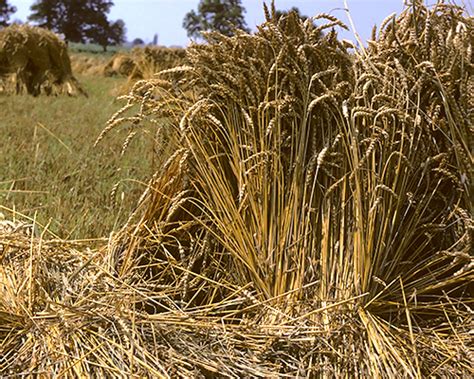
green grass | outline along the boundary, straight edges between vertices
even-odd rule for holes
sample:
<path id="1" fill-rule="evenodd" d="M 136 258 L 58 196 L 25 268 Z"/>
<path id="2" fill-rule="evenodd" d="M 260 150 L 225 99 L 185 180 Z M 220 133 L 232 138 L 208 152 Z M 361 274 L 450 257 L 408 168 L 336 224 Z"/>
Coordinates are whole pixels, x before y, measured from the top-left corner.
<path id="1" fill-rule="evenodd" d="M 94 148 L 94 143 L 110 116 L 122 106 L 115 101 L 113 90 L 123 82 L 111 78 L 78 78 L 89 93 L 89 97 L 62 97 L 0 96 L 0 211 L 10 217 L 9 209 L 35 219 L 39 225 L 49 225 L 48 230 L 63 238 L 81 239 L 107 236 L 113 229 L 119 227 L 129 215 L 143 190 L 143 184 L 139 180 L 146 180 L 154 170 L 147 155 L 151 153 L 153 138 L 145 138 L 142 134 L 131 141 L 126 154 L 121 156 L 124 134 L 113 133 Z M 118 183 L 115 203 L 111 198 L 111 190 Z"/>
<path id="2" fill-rule="evenodd" d="M 70 52 L 75 53 L 87 53 L 96 55 L 97 54 L 102 55 L 106 55 L 111 56 L 118 52 L 127 51 L 131 48 L 124 46 L 108 46 L 106 52 L 104 52 L 102 46 L 95 44 L 69 43 L 69 48 Z"/>

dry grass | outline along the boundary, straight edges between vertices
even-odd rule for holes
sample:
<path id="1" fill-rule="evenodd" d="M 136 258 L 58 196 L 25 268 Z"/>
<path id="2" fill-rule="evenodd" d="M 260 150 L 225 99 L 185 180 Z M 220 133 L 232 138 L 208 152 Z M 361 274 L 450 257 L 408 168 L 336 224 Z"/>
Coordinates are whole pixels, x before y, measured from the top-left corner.
<path id="1" fill-rule="evenodd" d="M 473 224 L 470 180 L 472 176 L 472 96 L 472 52 L 473 20 L 456 6 L 439 4 L 429 9 L 416 0 L 396 19 L 388 19 L 367 49 L 349 53 L 330 27 L 343 24 L 329 15 L 317 16 L 319 28 L 290 14 L 286 20 L 276 20 L 274 8 L 265 10 L 267 20 L 253 36 L 239 31 L 233 38 L 209 33 L 208 44 L 192 46 L 188 52 L 189 65 L 161 72 L 155 78 L 135 83 L 122 111 L 114 115 L 101 136 L 125 124 L 130 128 L 125 146 L 144 128 L 154 124 L 165 145 L 177 146 L 174 153 L 152 179 L 139 207 L 119 234 L 99 250 L 8 234 L 0 238 L 3 247 L 0 269 L 1 365 L 12 374 L 45 374 L 78 377 L 86 373 L 101 377 L 112 375 L 160 377 L 317 377 L 321 376 L 384 377 L 473 376 L 472 332 Z"/>

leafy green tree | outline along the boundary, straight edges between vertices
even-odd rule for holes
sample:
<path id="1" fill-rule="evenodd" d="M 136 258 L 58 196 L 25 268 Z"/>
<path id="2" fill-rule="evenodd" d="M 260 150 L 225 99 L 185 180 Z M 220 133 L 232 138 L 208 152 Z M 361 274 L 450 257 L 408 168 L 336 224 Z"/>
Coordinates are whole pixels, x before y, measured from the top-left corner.
<path id="1" fill-rule="evenodd" d="M 109 24 L 109 31 L 108 36 L 109 40 L 109 44 L 114 45 L 120 45 L 126 42 L 126 29 L 125 22 L 121 19 L 119 19 Z"/>
<path id="2" fill-rule="evenodd" d="M 0 0 L 0 27 L 9 25 L 8 24 L 8 20 L 9 22 L 10 15 L 16 12 L 16 7 L 9 5 L 8 1 L 6 0 Z"/>
<path id="3" fill-rule="evenodd" d="M 125 42 L 126 29 L 124 21 L 120 19 L 113 22 L 104 19 L 98 21 L 93 28 L 87 29 L 85 33 L 88 41 L 94 42 L 102 46 L 105 52 L 108 45 L 119 45 Z"/>
<path id="4" fill-rule="evenodd" d="M 245 9 L 241 4 L 241 0 L 200 0 L 197 11 L 192 10 L 187 13 L 183 21 L 183 26 L 189 37 L 200 37 L 202 32 L 209 31 L 217 31 L 225 35 L 232 35 L 234 28 L 242 29 L 248 31 L 244 17 Z"/>
<path id="5" fill-rule="evenodd" d="M 134 46 L 138 46 L 146 44 L 145 43 L 143 39 L 139 38 L 135 38 L 132 42 L 133 47 Z"/>
<path id="6" fill-rule="evenodd" d="M 110 22 L 107 16 L 114 3 L 108 0 L 36 0 L 31 7 L 32 12 L 28 19 L 38 25 L 63 34 L 67 42 L 91 42 L 100 44 L 105 50 L 108 44 L 118 44 L 124 42 L 125 38 L 125 23 L 121 20 Z"/>
<path id="7" fill-rule="evenodd" d="M 66 29 L 72 30 L 75 28 L 71 25 L 74 21 L 64 18 L 75 8 L 77 8 L 75 1 L 67 2 L 55 0 L 36 0 L 30 8 L 31 12 L 32 12 L 28 18 L 31 22 L 32 21 L 39 26 L 52 30 L 56 32 L 66 34 Z M 76 42 L 77 36 L 68 31 L 67 39 Z M 71 10 L 67 9 L 71 6 Z"/>

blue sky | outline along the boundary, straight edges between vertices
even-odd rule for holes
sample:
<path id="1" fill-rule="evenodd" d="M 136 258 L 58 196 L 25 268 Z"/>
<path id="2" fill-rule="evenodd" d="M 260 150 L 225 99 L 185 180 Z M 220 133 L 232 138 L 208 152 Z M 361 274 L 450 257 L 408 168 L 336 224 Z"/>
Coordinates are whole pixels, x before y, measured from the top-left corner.
<path id="1" fill-rule="evenodd" d="M 114 0 L 115 5 L 112 9 L 109 18 L 113 20 L 120 18 L 125 21 L 127 29 L 127 36 L 129 40 L 139 37 L 147 42 L 151 41 L 156 32 L 159 37 L 159 44 L 168 46 L 173 45 L 187 46 L 188 39 L 185 31 L 182 27 L 182 21 L 186 13 L 192 9 L 196 9 L 200 0 Z M 394 12 L 399 13 L 403 6 L 403 0 L 347 0 L 348 5 L 357 30 L 364 40 L 369 37 L 373 25 L 378 24 L 388 15 Z M 331 13 L 347 23 L 345 12 L 341 9 L 345 6 L 343 0 L 276 0 L 277 9 L 288 9 L 294 6 L 298 7 L 303 15 L 313 16 L 322 12 Z M 253 29 L 264 20 L 261 0 L 243 0 L 242 3 L 246 10 L 245 18 L 249 27 Z M 14 5 L 19 9 L 11 18 L 25 21 L 30 12 L 29 8 L 34 0 L 9 0 L 10 4 Z M 343 38 L 353 39 L 352 34 L 344 33 Z M 267 5 L 272 1 L 268 0 Z"/>

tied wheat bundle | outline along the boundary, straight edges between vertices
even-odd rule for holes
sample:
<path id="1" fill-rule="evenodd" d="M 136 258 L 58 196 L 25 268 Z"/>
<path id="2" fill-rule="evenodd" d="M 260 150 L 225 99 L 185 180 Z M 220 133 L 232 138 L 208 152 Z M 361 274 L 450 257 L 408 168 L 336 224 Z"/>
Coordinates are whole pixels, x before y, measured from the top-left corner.
<path id="1" fill-rule="evenodd" d="M 135 63 L 133 59 L 129 56 L 123 53 L 119 53 L 114 55 L 104 67 L 103 72 L 105 76 L 123 76 L 127 77 L 132 74 L 135 68 Z"/>
<path id="2" fill-rule="evenodd" d="M 91 76 L 91 77 L 103 75 L 104 68 L 108 62 L 107 57 L 99 54 L 92 55 L 87 53 L 76 52 L 76 53 L 71 54 L 71 66 L 72 70 L 76 75 Z"/>
<path id="3" fill-rule="evenodd" d="M 254 35 L 238 31 L 231 37 L 208 33 L 207 44 L 190 46 L 186 65 L 163 71 L 151 79 L 137 82 L 125 99 L 127 104 L 112 117 L 98 142 L 110 131 L 126 124 L 131 129 L 125 147 L 143 125 L 155 125 L 161 142 L 177 146 L 174 153 L 150 182 L 138 208 L 122 231 L 111 239 L 109 245 L 97 251 L 40 240 L 24 241 L 1 236 L 7 249 L 0 262 L 0 326 L 0 366 L 12 373 L 106 376 L 110 375 L 176 377 L 315 377 L 322 376 L 381 377 L 468 376 L 473 374 L 472 333 L 473 219 L 470 198 L 472 171 L 472 98 L 466 88 L 472 86 L 472 19 L 456 6 L 441 3 L 429 8 L 414 0 L 398 18 L 387 19 L 368 47 L 351 54 L 339 40 L 333 26 L 346 27 L 329 14 L 302 21 L 293 13 L 278 19 L 275 7 L 265 8 L 266 20 Z"/>
<path id="4" fill-rule="evenodd" d="M 118 91 L 122 93 L 128 93 L 134 84 L 140 80 L 153 78 L 154 74 L 160 71 L 184 64 L 185 60 L 185 49 L 179 48 L 152 46 L 148 46 L 144 48 L 137 47 L 127 54 L 121 53 L 115 54 L 104 67 L 103 72 L 105 76 L 122 76 L 127 77 L 127 83 Z"/>
<path id="5" fill-rule="evenodd" d="M 12 25 L 0 30 L 0 86 L 2 92 L 25 93 L 37 96 L 41 93 L 52 94 L 66 93 L 70 95 L 86 94 L 72 74 L 71 65 L 66 46 L 54 33 L 42 28 L 25 25 Z"/>

